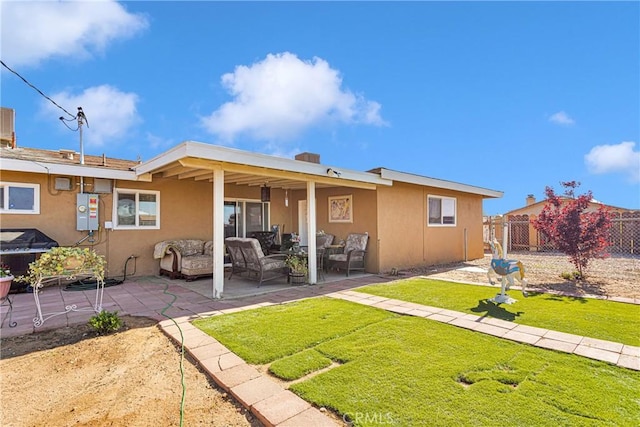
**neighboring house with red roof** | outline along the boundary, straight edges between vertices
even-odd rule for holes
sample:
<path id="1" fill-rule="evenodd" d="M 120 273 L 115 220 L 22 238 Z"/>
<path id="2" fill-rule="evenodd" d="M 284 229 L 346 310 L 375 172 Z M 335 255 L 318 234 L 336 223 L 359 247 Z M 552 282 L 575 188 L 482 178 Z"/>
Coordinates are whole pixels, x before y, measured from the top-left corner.
<path id="1" fill-rule="evenodd" d="M 544 242 L 544 237 L 535 229 L 531 223 L 540 213 L 548 200 L 536 201 L 535 197 L 529 193 L 526 198 L 524 206 L 505 213 L 500 220 L 493 220 L 493 226 L 497 240 L 502 241 L 502 220 L 506 219 L 509 225 L 509 244 L 511 250 L 526 250 L 531 251 L 552 250 L 551 246 Z M 640 253 L 640 211 L 603 204 L 593 198 L 585 212 L 593 212 L 598 210 L 603 206 L 614 214 L 611 238 L 611 251 L 617 253 Z M 560 196 L 561 199 L 571 200 L 566 196 Z"/>

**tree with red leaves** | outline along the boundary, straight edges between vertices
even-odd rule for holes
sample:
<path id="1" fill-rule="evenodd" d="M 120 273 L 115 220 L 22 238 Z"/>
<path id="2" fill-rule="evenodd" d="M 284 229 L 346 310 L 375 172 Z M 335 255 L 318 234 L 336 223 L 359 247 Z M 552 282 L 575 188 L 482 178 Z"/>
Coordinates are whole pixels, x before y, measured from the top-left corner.
<path id="1" fill-rule="evenodd" d="M 591 191 L 576 197 L 574 191 L 581 183 L 575 181 L 561 182 L 565 190 L 565 196 L 558 196 L 551 187 L 546 187 L 545 192 L 547 201 L 539 216 L 532 221 L 534 228 L 541 232 L 562 252 L 569 256 L 571 262 L 576 268 L 580 279 L 585 277 L 584 273 L 590 261 L 597 258 L 604 258 L 608 256 L 606 250 L 609 245 L 608 239 L 610 231 L 612 214 L 605 205 L 600 205 L 597 211 L 586 211 L 592 199 Z"/>

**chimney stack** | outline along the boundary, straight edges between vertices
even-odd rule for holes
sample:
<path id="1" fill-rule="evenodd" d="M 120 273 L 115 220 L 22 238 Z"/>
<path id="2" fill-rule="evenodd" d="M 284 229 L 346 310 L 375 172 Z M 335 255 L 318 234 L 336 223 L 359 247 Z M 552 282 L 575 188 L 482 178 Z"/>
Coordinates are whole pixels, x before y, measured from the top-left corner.
<path id="1" fill-rule="evenodd" d="M 3 147 L 15 149 L 16 147 L 15 122 L 15 110 L 10 108 L 0 107 L 0 145 Z"/>
<path id="2" fill-rule="evenodd" d="M 305 161 L 307 162 L 319 164 L 320 162 L 320 155 L 314 153 L 304 152 L 299 154 L 295 155 L 295 160 Z"/>
<path id="3" fill-rule="evenodd" d="M 526 200 L 526 206 L 529 206 L 537 202 L 533 194 L 528 194 Z"/>

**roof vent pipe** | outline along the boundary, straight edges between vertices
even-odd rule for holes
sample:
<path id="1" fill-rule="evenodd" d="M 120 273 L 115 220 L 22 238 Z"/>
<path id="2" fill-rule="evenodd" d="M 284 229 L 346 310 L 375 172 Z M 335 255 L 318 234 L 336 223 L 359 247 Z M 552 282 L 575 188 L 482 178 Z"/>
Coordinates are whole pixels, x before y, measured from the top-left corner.
<path id="1" fill-rule="evenodd" d="M 61 154 L 62 158 L 69 160 L 73 160 L 74 159 L 75 151 L 73 150 L 64 149 L 60 149 L 59 152 Z"/>

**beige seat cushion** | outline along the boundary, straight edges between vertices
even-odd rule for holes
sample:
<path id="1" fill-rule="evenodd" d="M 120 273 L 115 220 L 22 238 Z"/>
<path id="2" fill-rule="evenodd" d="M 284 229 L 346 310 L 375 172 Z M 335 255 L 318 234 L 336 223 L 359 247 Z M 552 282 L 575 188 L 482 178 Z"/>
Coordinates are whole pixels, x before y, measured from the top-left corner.
<path id="1" fill-rule="evenodd" d="M 198 275 L 213 274 L 213 261 L 211 255 L 193 255 L 191 256 L 182 258 L 182 266 L 181 270 L 182 274 L 189 276 L 190 275 Z"/>

